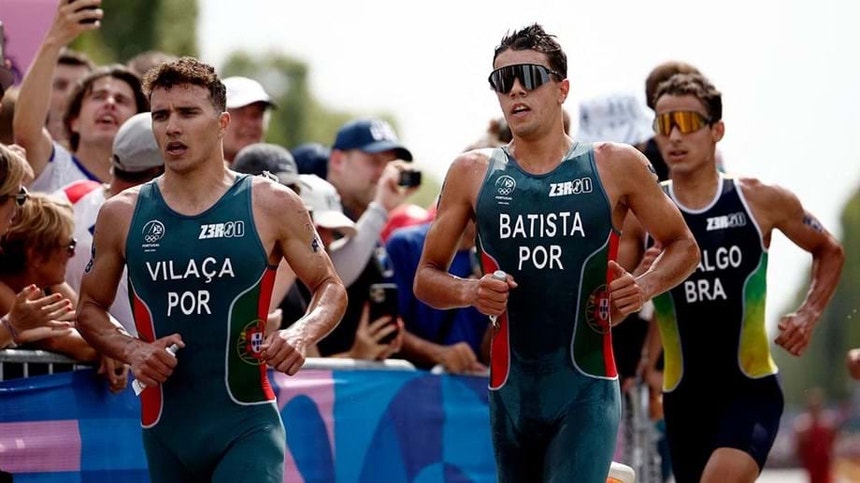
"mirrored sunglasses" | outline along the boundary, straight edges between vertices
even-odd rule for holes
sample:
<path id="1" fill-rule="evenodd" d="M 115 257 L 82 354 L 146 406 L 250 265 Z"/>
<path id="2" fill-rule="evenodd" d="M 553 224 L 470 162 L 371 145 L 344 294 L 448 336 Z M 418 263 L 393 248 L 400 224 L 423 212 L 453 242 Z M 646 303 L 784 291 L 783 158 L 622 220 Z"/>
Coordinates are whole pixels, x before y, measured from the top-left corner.
<path id="1" fill-rule="evenodd" d="M 515 79 L 520 81 L 520 83 L 526 91 L 531 91 L 539 87 L 551 79 L 550 75 L 554 75 L 560 79 L 564 78 L 561 74 L 542 65 L 536 64 L 516 64 L 499 68 L 493 71 L 488 78 L 491 88 L 497 92 L 503 94 L 509 93 L 513 87 Z"/>
<path id="2" fill-rule="evenodd" d="M 667 136 L 671 134 L 673 127 L 677 127 L 681 134 L 687 134 L 695 132 L 711 124 L 710 119 L 698 112 L 694 111 L 673 111 L 665 113 L 659 114 L 655 118 L 652 126 L 655 133 Z"/>

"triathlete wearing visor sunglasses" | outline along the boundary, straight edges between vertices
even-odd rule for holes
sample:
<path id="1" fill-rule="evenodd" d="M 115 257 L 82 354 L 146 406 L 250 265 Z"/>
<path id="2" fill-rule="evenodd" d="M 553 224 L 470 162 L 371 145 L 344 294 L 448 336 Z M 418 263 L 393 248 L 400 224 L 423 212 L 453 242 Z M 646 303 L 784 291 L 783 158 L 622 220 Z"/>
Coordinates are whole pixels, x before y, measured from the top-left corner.
<path id="1" fill-rule="evenodd" d="M 490 74 L 488 80 L 492 89 L 501 94 L 506 94 L 510 92 L 513 87 L 514 80 L 518 79 L 523 87 L 527 91 L 531 91 L 539 87 L 550 80 L 550 75 L 554 75 L 560 79 L 564 78 L 561 74 L 542 65 L 536 64 L 515 64 L 502 67 L 495 70 Z"/>
<path id="2" fill-rule="evenodd" d="M 677 127 L 682 134 L 689 134 L 697 131 L 711 124 L 711 120 L 699 112 L 693 111 L 673 111 L 665 113 L 658 114 L 653 123 L 653 129 L 655 133 L 665 136 L 670 136 L 673 126 Z"/>

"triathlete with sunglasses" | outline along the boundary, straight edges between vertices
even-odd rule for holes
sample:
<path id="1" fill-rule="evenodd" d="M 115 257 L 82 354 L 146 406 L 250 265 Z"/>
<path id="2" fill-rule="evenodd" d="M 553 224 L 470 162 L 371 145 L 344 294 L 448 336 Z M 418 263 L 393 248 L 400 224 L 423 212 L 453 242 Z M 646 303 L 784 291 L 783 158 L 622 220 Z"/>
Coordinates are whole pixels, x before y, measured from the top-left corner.
<path id="1" fill-rule="evenodd" d="M 679 207 L 701 250 L 701 262 L 694 274 L 670 291 L 654 298 L 655 312 L 665 356 L 663 379 L 664 411 L 673 472 L 677 482 L 755 482 L 775 441 L 784 404 L 775 364 L 771 357 L 765 322 L 766 274 L 772 231 L 778 230 L 813 257 L 812 282 L 806 298 L 797 311 L 782 318 L 775 342 L 796 357 L 804 353 L 820 315 L 836 289 L 844 257 L 841 245 L 803 206 L 791 191 L 750 178 L 726 176 L 718 171 L 715 159 L 716 145 L 724 136 L 721 93 L 701 74 L 676 74 L 657 88 L 654 127 L 661 152 L 670 169 L 670 180 L 662 186 Z M 641 246 L 644 234 L 631 219 L 624 232 L 624 246 L 630 241 Z M 643 265 L 653 256 L 653 248 Z"/>
<path id="2" fill-rule="evenodd" d="M 678 210 L 662 192 L 644 156 L 629 145 L 609 143 L 580 144 L 564 133 L 562 107 L 570 91 L 566 55 L 554 37 L 535 24 L 505 36 L 495 50 L 490 81 L 514 140 L 502 148 L 469 151 L 457 157 L 449 169 L 438 203 L 438 213 L 429 231 L 415 281 L 415 294 L 430 306 L 443 309 L 471 306 L 497 319 L 491 350 L 490 403 L 491 428 L 500 482 L 568 481 L 605 483 L 610 467 L 620 415 L 620 394 L 611 346 L 611 321 L 635 311 L 649 298 L 674 286 L 693 271 L 699 259 L 697 247 Z M 615 262 L 620 227 L 628 211 L 634 211 L 666 250 L 649 272 L 635 279 Z M 447 268 L 469 219 L 476 221 L 483 276 L 478 279 L 457 278 L 447 273 Z M 491 277 L 497 269 L 508 273 L 505 281 Z"/>

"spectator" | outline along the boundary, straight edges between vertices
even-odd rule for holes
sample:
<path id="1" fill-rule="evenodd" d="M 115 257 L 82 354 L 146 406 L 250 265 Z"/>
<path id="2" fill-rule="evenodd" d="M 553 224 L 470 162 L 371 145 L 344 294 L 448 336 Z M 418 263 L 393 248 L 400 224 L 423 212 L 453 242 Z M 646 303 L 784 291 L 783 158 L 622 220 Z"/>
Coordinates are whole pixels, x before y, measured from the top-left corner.
<path id="1" fill-rule="evenodd" d="M 126 67 L 132 72 L 142 79 L 148 70 L 156 66 L 166 62 L 171 62 L 177 59 L 177 56 L 158 50 L 149 50 L 136 55 L 126 62 Z"/>
<path id="2" fill-rule="evenodd" d="M 416 223 L 393 231 L 387 240 L 386 247 L 391 259 L 394 270 L 394 279 L 398 286 L 399 306 L 405 329 L 405 335 L 401 356 L 420 368 L 428 369 L 438 367 L 449 373 L 484 373 L 489 363 L 489 342 L 491 334 L 488 317 L 473 307 L 467 307 L 444 310 L 435 309 L 416 298 L 412 287 L 423 247 L 435 210 L 429 212 L 425 211 L 414 214 Z M 470 221 L 461 239 L 459 248 L 450 264 L 449 273 L 462 278 L 480 278 L 482 274 L 475 245 L 475 224 Z M 502 146 L 511 140 L 510 133 L 503 118 L 491 120 L 485 134 L 475 143 L 467 147 L 465 151 Z M 392 212 L 392 219 L 396 214 L 399 208 Z M 422 215 L 423 221 L 417 221 Z M 410 207 L 415 205 L 400 205 Z"/>
<path id="3" fill-rule="evenodd" d="M 398 187 L 400 171 L 406 168 L 413 158 L 412 153 L 401 144 L 392 128 L 387 122 L 377 119 L 357 119 L 344 124 L 338 131 L 328 164 L 328 181 L 335 187 L 344 207 L 344 213 L 351 219 L 356 221 L 356 234 L 353 241 L 332 251 L 333 256 L 343 257 L 346 263 L 336 263 L 338 272 L 348 289 L 349 301 L 346 313 L 338 327 L 318 344 L 323 356 L 349 353 L 357 337 L 355 331 L 373 321 L 361 320 L 366 317 L 365 307 L 371 284 L 391 280 L 392 270 L 380 236 L 391 210 L 398 206 L 418 188 Z M 361 340 L 367 334 L 359 334 Z"/>
<path id="4" fill-rule="evenodd" d="M 319 143 L 304 143 L 292 149 L 292 153 L 295 159 L 300 174 L 313 174 L 323 179 L 327 179 L 328 163 L 331 153 L 331 149 Z"/>
<path id="5" fill-rule="evenodd" d="M 102 10 L 77 9 L 75 4 L 60 0 L 55 18 L 38 50 L 21 86 L 13 124 L 16 142 L 25 149 L 36 178 L 30 186 L 33 191 L 52 192 L 74 181 L 88 179 L 103 182 L 110 179 L 110 162 L 114 136 L 123 122 L 136 113 L 148 110 L 148 101 L 143 95 L 138 77 L 119 64 L 96 69 L 79 82 L 70 96 L 63 122 L 69 135 L 69 151 L 53 139 L 44 124 L 50 109 L 51 84 L 60 54 L 63 48 L 83 32 L 99 28 L 100 23 L 80 23 L 86 19 L 101 19 Z"/>
<path id="6" fill-rule="evenodd" d="M 841 422 L 838 416 L 824 407 L 824 394 L 820 388 L 811 388 L 807 395 L 807 404 L 806 411 L 795 417 L 793 424 L 796 454 L 807 474 L 809 483 L 831 483 L 834 479 L 834 456 L 835 444 Z"/>
<path id="7" fill-rule="evenodd" d="M 293 189 L 296 193 L 300 193 L 299 176 L 298 168 L 292 154 L 286 149 L 279 145 L 264 143 L 255 143 L 244 147 L 237 154 L 233 163 L 232 169 L 240 173 L 259 175 L 269 172 L 280 183 Z"/>
<path id="8" fill-rule="evenodd" d="M 14 86 L 6 90 L 0 101 L 0 143 L 8 145 L 14 143 L 13 120 L 15 108 L 17 101 L 19 89 Z M 32 175 L 29 181 L 32 181 Z"/>
<path id="9" fill-rule="evenodd" d="M 235 157 L 242 148 L 251 144 L 263 142 L 269 123 L 269 109 L 276 107 L 271 97 L 265 90 L 261 84 L 255 80 L 245 77 L 234 76 L 223 79 L 227 94 L 227 111 L 230 115 L 231 120 L 224 135 L 224 152 L 228 165 L 233 163 Z"/>
<path id="10" fill-rule="evenodd" d="M 70 335 L 73 326 L 65 317 L 74 311 L 72 305 L 59 294 L 43 295 L 37 286 L 30 284 L 16 294 L 9 293 L 9 310 L 0 320 L 0 349 L 17 346 L 17 344 L 31 343 L 45 338 Z M 21 156 L 0 143 L 0 235 L 5 236 L 12 220 L 21 208 L 30 198 L 23 184 L 31 168 Z"/>
<path id="11" fill-rule="evenodd" d="M 53 75 L 50 105 L 47 121 L 47 128 L 50 135 L 53 140 L 62 144 L 68 149 L 68 133 L 65 128 L 63 121 L 69 98 L 78 83 L 95 69 L 95 65 L 86 54 L 64 47 L 60 52 Z"/>
<path id="12" fill-rule="evenodd" d="M 105 184 L 90 180 L 82 180 L 74 182 L 58 190 L 54 195 L 69 202 L 73 206 L 75 228 L 74 236 L 77 241 L 77 248 L 67 267 L 65 280 L 76 293 L 79 291 L 81 278 L 91 258 L 92 237 L 98 213 L 105 200 L 126 189 L 151 180 L 164 172 L 164 165 L 162 157 L 152 132 L 151 117 L 149 112 L 134 115 L 121 125 L 114 139 L 110 181 Z M 132 315 L 126 277 L 120 279 L 117 296 L 108 312 L 133 336 L 137 334 Z"/>
<path id="13" fill-rule="evenodd" d="M 68 203 L 40 193 L 32 193 L 19 208 L 18 213 L 0 243 L 0 281 L 5 288 L 0 299 L 0 313 L 5 314 L 11 310 L 13 293 L 19 293 L 33 284 L 43 291 L 45 295 L 51 294 L 63 284 L 66 266 L 76 248 L 76 241 L 73 237 L 73 220 L 71 207 Z M 93 362 L 98 359 L 97 353 L 83 339 L 76 330 L 67 334 L 32 342 L 31 347 L 60 353 L 80 361 Z M 66 302 L 70 307 L 76 303 L 75 294 L 69 290 L 65 292 Z M 73 321 L 74 314 L 70 311 L 63 311 L 58 315 L 65 321 Z"/>

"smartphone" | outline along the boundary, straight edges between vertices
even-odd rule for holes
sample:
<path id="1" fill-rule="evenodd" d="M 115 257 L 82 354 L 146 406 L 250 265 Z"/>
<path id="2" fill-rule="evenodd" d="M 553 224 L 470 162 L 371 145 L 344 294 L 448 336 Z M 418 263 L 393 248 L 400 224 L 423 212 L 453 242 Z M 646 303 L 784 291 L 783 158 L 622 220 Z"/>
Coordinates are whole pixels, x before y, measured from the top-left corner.
<path id="1" fill-rule="evenodd" d="M 391 324 L 397 324 L 396 320 L 399 313 L 398 288 L 396 284 L 392 283 L 376 283 L 370 285 L 369 292 L 369 321 L 370 323 L 384 316 L 391 316 Z M 384 344 L 389 344 L 397 335 L 398 329 L 389 334 L 379 341 Z"/>
<path id="2" fill-rule="evenodd" d="M 79 22 L 81 24 L 93 24 L 98 20 L 94 18 L 87 18 L 89 19 L 84 19 Z M 90 6 L 86 7 L 83 7 L 75 11 L 78 12 L 82 10 L 95 10 L 99 7 L 95 6 Z M 68 0 L 69 5 L 70 4 L 75 3 L 76 0 Z"/>
<path id="3" fill-rule="evenodd" d="M 422 179 L 422 175 L 421 171 L 415 170 L 404 170 L 400 172 L 398 184 L 405 187 L 411 187 L 420 186 Z"/>

